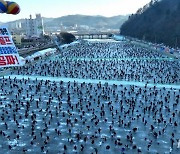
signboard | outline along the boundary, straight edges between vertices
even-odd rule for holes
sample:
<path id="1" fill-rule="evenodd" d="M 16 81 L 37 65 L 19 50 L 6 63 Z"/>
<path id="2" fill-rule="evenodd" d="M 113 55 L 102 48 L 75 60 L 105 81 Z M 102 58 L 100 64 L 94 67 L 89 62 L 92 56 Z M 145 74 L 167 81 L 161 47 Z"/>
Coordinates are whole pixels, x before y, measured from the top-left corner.
<path id="1" fill-rule="evenodd" d="M 11 35 L 6 27 L 0 27 L 0 67 L 7 67 L 18 66 L 22 66 L 22 61 L 21 63 L 20 57 L 18 53 L 17 49 L 13 42 Z"/>

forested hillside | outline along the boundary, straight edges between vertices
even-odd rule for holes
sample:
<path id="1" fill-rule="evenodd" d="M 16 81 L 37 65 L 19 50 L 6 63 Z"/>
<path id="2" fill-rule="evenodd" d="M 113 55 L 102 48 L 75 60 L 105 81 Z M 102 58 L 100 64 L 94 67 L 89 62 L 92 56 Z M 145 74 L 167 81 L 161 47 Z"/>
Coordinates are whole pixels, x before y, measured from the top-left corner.
<path id="1" fill-rule="evenodd" d="M 152 0 L 151 2 L 142 8 L 139 9 L 136 13 L 137 14 L 132 14 L 129 18 L 121 27 L 121 34 L 124 35 L 134 37 L 139 39 L 143 39 L 149 41 L 159 43 L 163 43 L 172 47 L 180 47 L 180 0 Z"/>
<path id="2" fill-rule="evenodd" d="M 49 27 L 54 26 L 58 26 L 62 24 L 65 26 L 70 26 L 79 25 L 77 26 L 83 25 L 96 28 L 102 28 L 102 27 L 106 28 L 115 29 L 119 29 L 119 25 L 120 27 L 128 18 L 128 16 L 124 16 L 122 15 L 110 17 L 98 16 L 79 15 L 67 15 L 69 16 L 64 16 L 57 18 L 55 18 L 49 22 L 46 22 L 45 25 Z"/>

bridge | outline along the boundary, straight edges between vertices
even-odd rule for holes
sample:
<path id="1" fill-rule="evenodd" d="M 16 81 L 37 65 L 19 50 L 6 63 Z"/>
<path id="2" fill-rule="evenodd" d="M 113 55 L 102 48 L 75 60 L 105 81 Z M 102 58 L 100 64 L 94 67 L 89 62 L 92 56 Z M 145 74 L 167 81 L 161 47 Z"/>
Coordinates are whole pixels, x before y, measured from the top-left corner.
<path id="1" fill-rule="evenodd" d="M 97 33 L 76 33 L 72 35 L 76 35 L 74 36 L 78 39 L 108 39 L 114 34 L 120 34 L 118 32 L 114 33 L 116 32 L 101 32 Z"/>

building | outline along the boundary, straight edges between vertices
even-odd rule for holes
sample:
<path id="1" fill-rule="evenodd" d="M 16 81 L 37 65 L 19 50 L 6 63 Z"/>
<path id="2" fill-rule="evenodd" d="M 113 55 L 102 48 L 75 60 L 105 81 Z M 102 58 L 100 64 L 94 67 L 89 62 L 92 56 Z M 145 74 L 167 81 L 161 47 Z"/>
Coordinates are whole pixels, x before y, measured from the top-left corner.
<path id="1" fill-rule="evenodd" d="M 21 35 L 13 34 L 12 33 L 12 38 L 15 45 L 16 46 L 21 46 L 22 42 L 21 43 L 22 36 Z"/>
<path id="2" fill-rule="evenodd" d="M 8 28 L 9 30 L 14 29 L 21 29 L 22 27 L 22 23 L 19 19 L 18 21 L 10 22 L 12 23 L 8 24 Z"/>
<path id="3" fill-rule="evenodd" d="M 22 19 L 19 19 L 21 20 L 17 20 L 12 22 L 8 22 L 7 25 L 9 31 L 16 34 L 21 35 L 21 34 L 25 34 L 25 27 L 26 27 L 24 23 L 26 23 L 24 21 L 26 20 Z"/>
<path id="4" fill-rule="evenodd" d="M 43 20 L 40 14 L 36 14 L 36 18 L 34 19 L 32 19 L 32 15 L 31 14 L 29 19 L 26 19 L 25 26 L 26 24 L 26 35 L 28 38 L 37 37 L 41 37 L 39 36 L 44 35 L 44 31 Z"/>

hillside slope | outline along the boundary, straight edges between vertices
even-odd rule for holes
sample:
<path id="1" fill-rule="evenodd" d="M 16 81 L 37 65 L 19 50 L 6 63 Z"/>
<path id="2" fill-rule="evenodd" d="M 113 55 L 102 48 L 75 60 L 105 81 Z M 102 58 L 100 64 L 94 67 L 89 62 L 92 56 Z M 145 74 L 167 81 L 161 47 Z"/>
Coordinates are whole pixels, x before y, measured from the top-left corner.
<path id="1" fill-rule="evenodd" d="M 110 17 L 98 16 L 77 15 L 76 15 L 66 15 L 68 16 L 64 16 L 56 18 L 49 18 L 43 17 L 43 20 L 45 28 L 52 29 L 50 28 L 58 27 L 59 30 L 60 25 L 66 26 L 66 27 L 78 25 L 79 26 L 87 26 L 98 29 L 100 28 L 111 29 L 119 29 L 122 24 L 128 19 L 128 15 L 122 15 Z M 22 24 L 22 28 L 26 28 L 25 25 L 25 19 L 22 19 L 14 21 L 8 22 L 5 24 L 8 25 L 10 29 L 12 29 L 16 26 L 13 26 L 18 24 L 16 23 L 20 23 Z M 1 26 L 1 22 L 0 24 Z"/>
<path id="2" fill-rule="evenodd" d="M 134 37 L 140 39 L 144 39 L 148 41 L 159 43 L 163 43 L 172 47 L 180 47 L 180 0 L 163 0 L 159 1 L 155 0 L 152 0 L 151 2 L 142 8 L 137 11 L 136 14 L 130 16 L 128 20 L 121 26 L 121 34 L 124 35 Z"/>
<path id="3" fill-rule="evenodd" d="M 62 24 L 65 26 L 74 26 L 75 24 L 80 25 L 86 25 L 90 27 L 101 28 L 103 27 L 108 28 L 115 29 L 119 29 L 122 24 L 128 19 L 128 16 L 120 16 L 122 15 L 112 17 L 96 16 L 78 15 L 67 15 L 69 16 L 64 16 L 57 18 L 55 18 L 49 22 L 44 23 L 49 27 L 54 26 L 58 26 Z"/>

